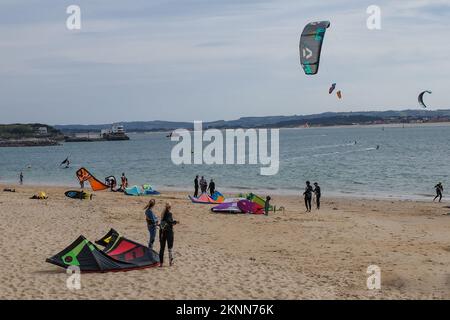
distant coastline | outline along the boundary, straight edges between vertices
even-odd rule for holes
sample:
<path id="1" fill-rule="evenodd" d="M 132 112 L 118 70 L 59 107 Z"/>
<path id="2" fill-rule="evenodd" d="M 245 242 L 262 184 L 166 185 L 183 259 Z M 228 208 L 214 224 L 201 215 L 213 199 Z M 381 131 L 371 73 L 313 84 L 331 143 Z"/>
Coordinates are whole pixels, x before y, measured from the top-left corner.
<path id="1" fill-rule="evenodd" d="M 203 122 L 203 129 L 213 128 L 215 129 L 260 128 L 290 128 L 313 127 L 359 126 L 376 125 L 382 126 L 395 125 L 427 124 L 432 123 L 450 123 L 450 109 L 433 111 L 421 109 L 419 110 L 383 111 L 341 112 L 327 112 L 319 114 L 305 115 L 244 117 L 234 120 L 222 120 Z M 124 127 L 127 132 L 166 132 L 181 128 L 193 130 L 193 122 L 185 122 L 153 120 L 151 121 L 136 121 L 120 122 Z M 95 132 L 108 128 L 110 124 L 96 124 L 90 125 L 74 124 L 72 125 L 55 125 L 54 127 L 66 134 Z"/>

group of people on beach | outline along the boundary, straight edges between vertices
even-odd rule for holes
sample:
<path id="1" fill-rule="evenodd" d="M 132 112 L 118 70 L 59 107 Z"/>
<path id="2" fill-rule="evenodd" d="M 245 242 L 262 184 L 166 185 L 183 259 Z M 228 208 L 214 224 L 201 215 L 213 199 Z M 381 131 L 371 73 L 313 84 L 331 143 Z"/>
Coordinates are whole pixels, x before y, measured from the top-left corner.
<path id="1" fill-rule="evenodd" d="M 195 179 L 194 180 L 194 197 L 198 197 L 199 186 L 200 188 L 201 193 L 206 193 L 208 190 L 211 196 L 215 193 L 216 188 L 215 183 L 211 178 L 209 184 L 208 183 L 204 177 L 202 175 L 199 181 L 199 175 L 196 175 Z"/>
<path id="2" fill-rule="evenodd" d="M 317 182 L 314 182 L 314 189 L 312 186 L 310 182 L 311 181 L 306 181 L 306 185 L 304 193 L 303 191 L 304 200 L 306 208 L 306 213 L 311 212 L 313 193 L 315 196 L 316 209 L 319 210 L 320 208 L 321 189 Z"/>
<path id="3" fill-rule="evenodd" d="M 160 267 L 163 267 L 164 254 L 167 243 L 169 258 L 169 265 L 172 266 L 174 258 L 173 253 L 174 235 L 173 226 L 180 222 L 173 219 L 173 215 L 171 211 L 171 204 L 167 202 L 161 215 L 161 219 L 159 220 L 156 214 L 153 212 L 156 202 L 154 199 L 150 199 L 148 203 L 144 208 L 145 212 L 145 217 L 147 224 L 147 228 L 149 232 L 150 237 L 148 246 L 150 250 L 153 250 L 153 247 L 157 232 L 158 227 L 159 229 L 159 235 L 160 249 L 159 253 Z"/>

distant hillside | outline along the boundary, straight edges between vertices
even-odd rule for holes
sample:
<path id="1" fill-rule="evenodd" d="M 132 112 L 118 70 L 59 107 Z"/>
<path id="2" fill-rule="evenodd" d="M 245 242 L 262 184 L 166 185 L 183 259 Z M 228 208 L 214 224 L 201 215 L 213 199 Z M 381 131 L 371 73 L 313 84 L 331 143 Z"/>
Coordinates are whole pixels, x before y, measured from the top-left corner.
<path id="1" fill-rule="evenodd" d="M 0 138 L 5 140 L 10 139 L 38 138 L 61 138 L 62 135 L 60 131 L 51 126 L 37 123 L 31 124 L 10 124 L 4 125 L 0 124 Z"/>
<path id="2" fill-rule="evenodd" d="M 205 128 L 216 128 L 220 129 L 231 128 L 290 127 L 301 126 L 307 123 L 311 126 L 328 126 L 337 125 L 398 123 L 421 122 L 437 122 L 450 121 L 450 110 L 443 110 L 429 111 L 421 108 L 421 110 L 383 111 L 340 112 L 330 112 L 308 115 L 276 116 L 244 117 L 234 120 L 220 120 L 202 123 Z M 126 131 L 130 132 L 157 131 L 166 131 L 180 128 L 193 129 L 193 122 L 179 122 L 155 120 L 153 121 L 144 121 L 122 122 Z M 55 128 L 66 133 L 80 132 L 99 131 L 103 129 L 110 128 L 111 124 L 99 124 L 97 125 L 56 125 Z"/>
<path id="3" fill-rule="evenodd" d="M 60 131 L 49 125 L 36 123 L 32 124 L 16 124 L 0 125 L 0 147 L 36 146 L 44 146 L 57 145 L 59 141 L 63 139 L 63 135 Z"/>

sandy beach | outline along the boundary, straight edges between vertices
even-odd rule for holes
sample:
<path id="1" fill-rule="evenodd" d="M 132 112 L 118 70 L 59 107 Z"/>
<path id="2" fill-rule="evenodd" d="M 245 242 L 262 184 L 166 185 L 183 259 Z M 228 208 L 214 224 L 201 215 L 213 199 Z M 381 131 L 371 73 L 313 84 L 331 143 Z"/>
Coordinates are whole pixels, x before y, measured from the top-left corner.
<path id="1" fill-rule="evenodd" d="M 142 210 L 149 197 L 129 197 L 120 193 L 96 192 L 92 201 L 65 198 L 64 193 L 68 188 L 0 185 L 1 190 L 6 187 L 16 187 L 16 193 L 0 192 L 0 238 L 2 249 L 0 288 L 0 298 L 5 299 L 364 299 L 450 299 L 450 209 L 447 203 L 404 201 L 337 199 L 323 198 L 323 209 L 306 215 L 299 196 L 274 196 L 272 203 L 285 206 L 285 211 L 266 216 L 252 215 L 215 214 L 210 212 L 210 206 L 192 204 L 187 198 L 186 192 L 165 192 L 157 198 L 156 211 L 159 215 L 166 201 L 171 201 L 175 218 L 180 221 L 175 230 L 175 265 L 125 272 L 81 275 L 81 289 L 72 291 L 66 288 L 67 275 L 64 270 L 45 262 L 45 259 L 62 250 L 81 234 L 93 241 L 101 237 L 112 227 L 128 238 L 144 244 L 148 243 L 148 234 Z M 366 286 L 368 265 L 378 265 L 381 269 L 381 290 L 368 290 Z M 30 200 L 30 196 L 42 190 L 50 196 L 47 200 Z"/>

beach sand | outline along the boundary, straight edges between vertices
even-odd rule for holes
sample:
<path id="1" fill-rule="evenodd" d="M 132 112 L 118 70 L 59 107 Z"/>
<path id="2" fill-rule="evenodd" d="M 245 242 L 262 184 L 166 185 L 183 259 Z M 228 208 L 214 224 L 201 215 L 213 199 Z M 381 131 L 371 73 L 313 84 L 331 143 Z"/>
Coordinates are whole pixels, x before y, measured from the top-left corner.
<path id="1" fill-rule="evenodd" d="M 149 197 L 129 197 L 120 193 L 96 192 L 93 201 L 68 199 L 63 193 L 70 188 L 54 187 L 11 186 L 16 188 L 16 193 L 0 192 L 0 239 L 2 251 L 0 262 L 0 298 L 5 299 L 362 299 L 450 299 L 450 212 L 449 203 L 389 200 L 335 199 L 323 198 L 323 209 L 306 215 L 300 197 L 288 197 L 274 196 L 272 203 L 286 208 L 284 212 L 273 213 L 268 216 L 238 214 L 215 214 L 210 212 L 210 206 L 191 204 L 185 192 L 166 192 L 157 197 L 156 211 L 159 215 L 166 201 L 172 202 L 174 217 L 181 222 L 175 228 L 175 265 L 125 272 L 111 273 L 81 274 L 81 290 L 67 290 L 65 270 L 45 262 L 47 258 L 62 250 L 81 234 L 93 241 L 101 237 L 112 227 L 128 238 L 144 244 L 148 243 L 148 234 L 142 210 Z M 378 265 L 381 269 L 381 290 L 368 290 L 366 285 L 368 265 Z M 30 196 L 42 190 L 49 194 L 48 200 L 30 200 Z M 0 185 L 1 190 L 10 186 Z"/>

